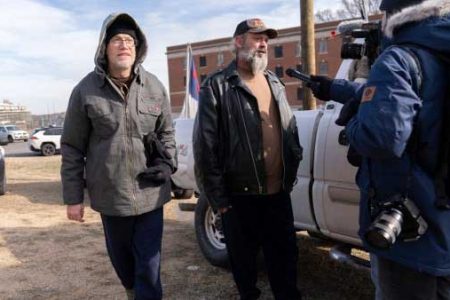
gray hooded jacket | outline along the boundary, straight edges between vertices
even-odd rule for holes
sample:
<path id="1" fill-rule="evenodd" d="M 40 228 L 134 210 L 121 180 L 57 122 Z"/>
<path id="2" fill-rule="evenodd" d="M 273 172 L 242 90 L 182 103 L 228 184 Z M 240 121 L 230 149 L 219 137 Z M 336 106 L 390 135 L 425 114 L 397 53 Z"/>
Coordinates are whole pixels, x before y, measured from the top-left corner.
<path id="1" fill-rule="evenodd" d="M 72 92 L 67 110 L 61 142 L 62 158 L 61 174 L 63 187 L 64 204 L 78 204 L 83 202 L 85 180 L 92 208 L 102 214 L 114 216 L 127 216 L 138 215 L 158 208 L 171 199 L 170 190 L 170 180 L 161 186 L 138 178 L 138 174 L 145 170 L 147 164 L 142 137 L 153 131 L 173 158 L 173 163 L 176 167 L 176 155 L 174 133 L 168 96 L 161 82 L 153 75 L 144 70 L 141 64 L 144 60 L 147 50 L 147 41 L 142 31 L 132 17 L 126 14 L 120 13 L 111 15 L 104 21 L 95 58 L 95 70 L 82 79 Z M 135 24 L 138 41 L 134 71 L 134 78 L 125 99 L 106 73 L 107 68 L 105 36 L 107 28 L 118 18 L 124 18 Z"/>

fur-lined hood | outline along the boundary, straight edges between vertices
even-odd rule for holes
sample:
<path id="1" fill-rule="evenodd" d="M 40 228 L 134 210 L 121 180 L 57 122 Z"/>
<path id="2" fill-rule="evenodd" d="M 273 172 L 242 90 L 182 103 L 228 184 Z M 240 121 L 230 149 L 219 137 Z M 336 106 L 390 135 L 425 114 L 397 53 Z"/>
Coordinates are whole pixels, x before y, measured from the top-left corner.
<path id="1" fill-rule="evenodd" d="M 427 0 L 420 4 L 408 7 L 394 14 L 386 20 L 386 25 L 384 31 L 385 36 L 389 38 L 389 39 L 393 38 L 394 31 L 407 23 L 416 22 L 422 21 L 431 17 L 442 17 L 450 15 L 450 0 Z"/>
<path id="2" fill-rule="evenodd" d="M 445 55 L 450 57 L 450 0 L 426 0 L 420 4 L 408 7 L 394 14 L 387 19 L 384 28 L 384 35 L 388 40 L 386 46 L 390 44 L 415 44 L 422 47 L 432 49 Z"/>

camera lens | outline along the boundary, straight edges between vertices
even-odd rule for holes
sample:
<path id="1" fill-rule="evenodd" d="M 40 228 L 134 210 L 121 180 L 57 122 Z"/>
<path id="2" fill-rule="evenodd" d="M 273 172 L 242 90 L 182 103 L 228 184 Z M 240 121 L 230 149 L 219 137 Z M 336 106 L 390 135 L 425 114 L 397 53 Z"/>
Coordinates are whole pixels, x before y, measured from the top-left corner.
<path id="1" fill-rule="evenodd" d="M 401 232 L 402 228 L 403 218 L 403 214 L 400 210 L 395 208 L 392 208 L 381 212 L 369 227 L 368 231 L 365 235 L 366 240 L 371 246 L 382 249 L 386 249 L 395 243 L 396 239 Z"/>

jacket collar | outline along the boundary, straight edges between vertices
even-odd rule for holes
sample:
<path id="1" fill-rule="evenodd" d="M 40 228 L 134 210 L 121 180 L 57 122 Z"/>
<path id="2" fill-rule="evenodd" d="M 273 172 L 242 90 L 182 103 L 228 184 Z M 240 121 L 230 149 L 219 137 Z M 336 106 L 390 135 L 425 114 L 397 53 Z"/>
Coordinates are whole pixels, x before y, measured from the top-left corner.
<path id="1" fill-rule="evenodd" d="M 224 69 L 223 73 L 226 80 L 232 83 L 236 83 L 236 79 L 240 82 L 243 82 L 242 81 L 237 70 L 237 64 L 236 60 L 234 60 Z M 276 75 L 271 72 L 265 69 L 264 74 L 269 80 L 269 82 L 273 82 L 280 83 L 280 81 Z"/>
<path id="2" fill-rule="evenodd" d="M 107 81 L 107 75 L 106 73 L 102 73 L 96 72 L 96 79 L 95 83 L 98 87 L 102 87 L 106 85 Z M 142 74 L 144 73 L 143 67 L 142 66 L 138 66 L 135 71 L 135 80 L 138 84 L 142 84 L 143 82 Z"/>

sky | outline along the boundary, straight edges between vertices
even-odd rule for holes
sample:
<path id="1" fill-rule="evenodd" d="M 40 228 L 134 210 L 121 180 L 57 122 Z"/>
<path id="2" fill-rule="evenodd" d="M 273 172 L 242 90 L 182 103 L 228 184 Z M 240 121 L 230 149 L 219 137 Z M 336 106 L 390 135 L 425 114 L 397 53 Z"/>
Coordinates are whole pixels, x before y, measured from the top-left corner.
<path id="1" fill-rule="evenodd" d="M 65 111 L 73 87 L 88 73 L 94 69 L 94 57 L 103 20 L 112 12 L 126 12 L 134 17 L 146 35 L 149 45 L 148 54 L 143 66 L 158 77 L 168 90 L 168 80 L 166 47 L 176 45 L 231 36 L 237 24 L 246 18 L 259 17 L 269 26 L 278 29 L 300 25 L 300 0 L 146 0 L 13 0 L 0 0 L 0 101 L 7 99 L 16 104 L 24 105 L 34 114 L 45 114 Z M 340 0 L 314 0 L 314 11 L 328 8 L 334 9 L 339 7 Z"/>

